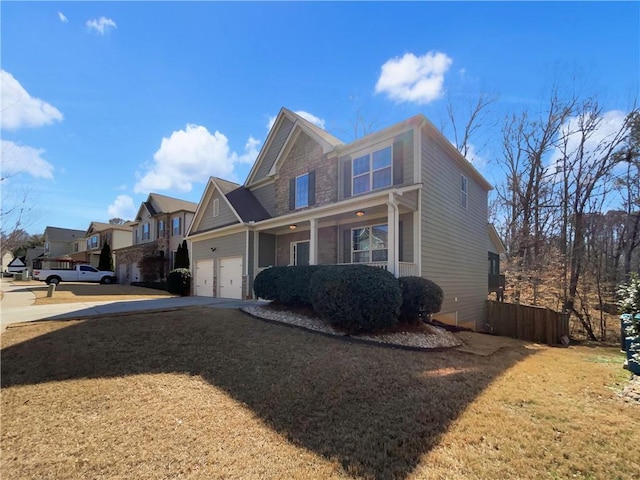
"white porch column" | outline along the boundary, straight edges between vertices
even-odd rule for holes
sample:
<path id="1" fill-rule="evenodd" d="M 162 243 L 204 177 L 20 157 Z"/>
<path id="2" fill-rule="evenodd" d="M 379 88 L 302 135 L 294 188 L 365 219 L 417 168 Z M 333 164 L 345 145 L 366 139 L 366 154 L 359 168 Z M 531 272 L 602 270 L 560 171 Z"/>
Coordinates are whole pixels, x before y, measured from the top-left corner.
<path id="1" fill-rule="evenodd" d="M 389 194 L 388 209 L 388 223 L 387 221 L 388 229 L 388 270 L 397 277 L 399 273 L 399 215 L 397 203 L 395 201 L 394 195 L 391 191 Z"/>
<path id="2" fill-rule="evenodd" d="M 316 265 L 318 256 L 317 247 L 317 237 L 318 233 L 317 226 L 317 220 L 314 218 L 310 218 L 310 235 L 309 240 L 310 238 L 309 249 L 309 265 Z"/>

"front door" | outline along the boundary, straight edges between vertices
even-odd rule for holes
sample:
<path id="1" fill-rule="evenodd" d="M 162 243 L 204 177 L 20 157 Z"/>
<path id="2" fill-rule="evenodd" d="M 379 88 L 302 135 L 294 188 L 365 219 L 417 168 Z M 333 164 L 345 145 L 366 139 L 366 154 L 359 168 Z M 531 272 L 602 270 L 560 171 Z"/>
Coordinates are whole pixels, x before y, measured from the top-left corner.
<path id="1" fill-rule="evenodd" d="M 293 242 L 291 245 L 291 265 L 309 265 L 309 257 L 310 245 L 309 241 L 302 241 L 300 242 Z"/>
<path id="2" fill-rule="evenodd" d="M 219 291 L 221 299 L 222 298 L 242 299 L 242 278 L 243 270 L 242 257 L 230 257 L 220 259 Z"/>

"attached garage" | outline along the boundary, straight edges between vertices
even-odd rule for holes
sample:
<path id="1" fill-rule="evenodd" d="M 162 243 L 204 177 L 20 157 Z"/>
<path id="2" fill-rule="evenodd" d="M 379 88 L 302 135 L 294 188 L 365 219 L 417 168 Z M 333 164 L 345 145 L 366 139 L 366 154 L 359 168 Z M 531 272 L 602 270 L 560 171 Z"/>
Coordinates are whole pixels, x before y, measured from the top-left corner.
<path id="1" fill-rule="evenodd" d="M 211 297 L 215 296 L 214 287 L 214 260 L 199 260 L 196 262 L 195 281 L 195 296 L 202 296 Z"/>
<path id="2" fill-rule="evenodd" d="M 243 284 L 242 286 L 243 269 L 242 256 L 237 257 L 233 257 L 221 258 L 219 261 L 219 280 L 218 284 L 219 288 L 219 296 L 222 298 L 243 299 Z"/>

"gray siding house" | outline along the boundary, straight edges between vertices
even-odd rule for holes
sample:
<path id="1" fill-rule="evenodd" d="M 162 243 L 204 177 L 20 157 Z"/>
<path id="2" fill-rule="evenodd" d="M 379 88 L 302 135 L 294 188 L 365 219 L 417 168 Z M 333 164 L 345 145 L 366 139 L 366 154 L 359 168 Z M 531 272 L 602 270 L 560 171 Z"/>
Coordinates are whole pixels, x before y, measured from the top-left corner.
<path id="1" fill-rule="evenodd" d="M 487 249 L 491 227 L 488 223 L 488 193 L 492 187 L 480 174 L 423 115 L 418 115 L 380 131 L 346 144 L 284 107 L 280 112 L 244 184 L 240 185 L 216 178 L 210 178 L 187 234 L 192 250 L 193 287 L 195 295 L 234 298 L 251 298 L 253 278 L 265 267 L 285 265 L 363 263 L 384 268 L 398 276 L 418 275 L 433 280 L 443 288 L 445 296 L 442 310 L 436 319 L 481 330 L 488 289 Z"/>

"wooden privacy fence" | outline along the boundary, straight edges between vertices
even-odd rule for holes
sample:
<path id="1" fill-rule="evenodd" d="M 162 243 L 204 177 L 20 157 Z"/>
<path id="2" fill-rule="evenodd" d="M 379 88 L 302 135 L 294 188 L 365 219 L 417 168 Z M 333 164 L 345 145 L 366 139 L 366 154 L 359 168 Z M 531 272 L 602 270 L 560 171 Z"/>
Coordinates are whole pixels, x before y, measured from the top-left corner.
<path id="1" fill-rule="evenodd" d="M 569 336 L 568 315 L 547 308 L 487 300 L 487 318 L 486 322 L 488 333 L 551 345 L 561 344 L 561 336 Z"/>

